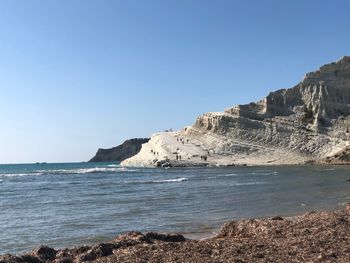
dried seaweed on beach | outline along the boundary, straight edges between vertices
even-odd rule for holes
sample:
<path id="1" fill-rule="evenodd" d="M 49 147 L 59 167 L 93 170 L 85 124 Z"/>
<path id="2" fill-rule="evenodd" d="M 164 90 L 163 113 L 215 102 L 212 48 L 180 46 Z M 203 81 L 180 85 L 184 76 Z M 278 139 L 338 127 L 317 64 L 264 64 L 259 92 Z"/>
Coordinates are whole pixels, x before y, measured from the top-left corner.
<path id="1" fill-rule="evenodd" d="M 49 262 L 65 263 L 74 262 L 185 262 L 288 262 L 350 262 L 350 204 L 345 209 L 332 212 L 309 212 L 301 216 L 284 218 L 278 216 L 264 219 L 249 219 L 228 222 L 223 225 L 217 236 L 204 240 L 189 240 L 178 234 L 167 234 L 130 232 L 119 236 L 112 241 L 91 246 L 84 246 L 68 249 L 57 250 L 44 246 L 35 249 L 29 254 L 15 256 L 7 254 L 0 257 L 0 263 L 17 263 L 28 262 L 32 263 Z"/>

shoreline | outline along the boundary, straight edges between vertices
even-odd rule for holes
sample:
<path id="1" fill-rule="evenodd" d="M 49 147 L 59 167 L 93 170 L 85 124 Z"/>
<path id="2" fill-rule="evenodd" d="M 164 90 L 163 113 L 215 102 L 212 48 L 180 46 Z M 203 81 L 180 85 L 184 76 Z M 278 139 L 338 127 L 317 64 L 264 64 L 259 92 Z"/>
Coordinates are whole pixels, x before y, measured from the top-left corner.
<path id="1" fill-rule="evenodd" d="M 323 167 L 328 166 L 350 166 L 350 162 L 337 161 L 331 162 L 323 160 L 318 161 L 314 160 L 297 163 L 261 163 L 257 164 L 245 163 L 223 163 L 197 162 L 192 162 L 185 160 L 181 161 L 165 160 L 160 160 L 151 165 L 145 165 L 147 166 L 137 165 L 134 166 L 130 165 L 126 165 L 120 164 L 121 167 L 130 168 L 147 168 L 151 169 L 156 168 L 164 168 L 168 169 L 171 168 L 202 168 L 200 167 L 207 168 L 230 168 L 234 167 L 238 168 L 247 167 L 279 167 L 284 166 L 282 167 L 289 166 L 293 167 L 300 166 L 308 166 L 312 167 L 317 166 Z"/>
<path id="2" fill-rule="evenodd" d="M 348 246 L 350 238 L 350 202 L 344 208 L 333 211 L 311 211 L 301 215 L 286 217 L 277 216 L 254 219 L 243 219 L 224 223 L 214 236 L 202 239 L 190 239 L 178 234 L 164 234 L 151 232 L 145 233 L 132 231 L 118 236 L 111 241 L 88 246 L 84 245 L 71 248 L 58 249 L 42 246 L 33 250 L 29 253 L 15 256 L 8 254 L 0 256 L 0 263 L 41 262 L 60 262 L 64 263 L 75 262 L 202 262 L 347 262 L 350 257 L 350 250 Z"/>

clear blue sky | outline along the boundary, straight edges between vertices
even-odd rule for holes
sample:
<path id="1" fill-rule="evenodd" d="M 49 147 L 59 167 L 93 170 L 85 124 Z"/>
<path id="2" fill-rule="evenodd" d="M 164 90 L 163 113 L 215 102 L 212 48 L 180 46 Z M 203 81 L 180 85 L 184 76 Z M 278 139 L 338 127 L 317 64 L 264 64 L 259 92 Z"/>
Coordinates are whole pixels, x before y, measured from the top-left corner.
<path id="1" fill-rule="evenodd" d="M 290 87 L 298 83 L 305 73 L 316 69 L 321 65 L 349 54 L 350 33 L 349 0 L 324 1 L 320 0 L 266 0 L 262 1 L 206 0 L 128 0 L 120 1 L 58 0 L 46 1 L 2 0 L 0 7 L 0 163 L 84 161 L 93 156 L 98 147 L 112 147 L 131 137 L 148 137 L 154 132 L 170 128 L 177 129 L 194 123 L 196 116 L 209 111 L 220 111 L 230 106 L 257 100 L 265 96 L 269 91 Z"/>

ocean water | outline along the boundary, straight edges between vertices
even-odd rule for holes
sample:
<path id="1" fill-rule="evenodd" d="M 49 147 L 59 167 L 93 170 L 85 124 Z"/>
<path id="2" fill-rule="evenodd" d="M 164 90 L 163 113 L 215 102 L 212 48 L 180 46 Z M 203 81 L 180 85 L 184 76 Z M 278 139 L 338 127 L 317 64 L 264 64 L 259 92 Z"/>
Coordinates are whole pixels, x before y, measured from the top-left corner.
<path id="1" fill-rule="evenodd" d="M 68 163 L 66 164 L 44 164 L 0 165 L 0 254 L 26 252 L 42 243 L 57 248 L 112 240 L 116 235 L 130 230 L 168 232 L 177 232 L 191 238 L 200 238 L 214 234 L 223 222 L 234 219 L 279 215 L 288 216 L 300 214 L 306 211 L 323 209 L 328 210 L 338 209 L 350 200 L 349 166 L 329 167 L 303 166 L 279 167 L 240 167 L 218 168 L 180 168 L 168 169 L 124 168 L 114 163 Z"/>

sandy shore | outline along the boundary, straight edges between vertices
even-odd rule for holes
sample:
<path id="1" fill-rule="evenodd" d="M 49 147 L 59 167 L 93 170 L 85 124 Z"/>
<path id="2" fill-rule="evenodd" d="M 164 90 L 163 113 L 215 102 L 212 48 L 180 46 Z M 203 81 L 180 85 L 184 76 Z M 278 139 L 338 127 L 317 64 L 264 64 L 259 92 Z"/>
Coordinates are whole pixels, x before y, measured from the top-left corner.
<path id="1" fill-rule="evenodd" d="M 166 234 L 131 232 L 118 236 L 110 242 L 97 244 L 92 246 L 83 246 L 58 250 L 44 246 L 34 249 L 31 253 L 17 256 L 9 255 L 0 256 L 0 263 L 11 262 L 60 262 L 64 263 L 75 262 L 212 262 L 349 262 L 350 256 L 350 205 L 348 204 L 344 209 L 332 212 L 309 212 L 300 216 L 285 218 L 279 216 L 261 219 L 248 219 L 237 221 L 226 222 L 215 237 L 203 240 L 192 240 L 178 234 Z"/>

